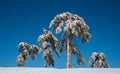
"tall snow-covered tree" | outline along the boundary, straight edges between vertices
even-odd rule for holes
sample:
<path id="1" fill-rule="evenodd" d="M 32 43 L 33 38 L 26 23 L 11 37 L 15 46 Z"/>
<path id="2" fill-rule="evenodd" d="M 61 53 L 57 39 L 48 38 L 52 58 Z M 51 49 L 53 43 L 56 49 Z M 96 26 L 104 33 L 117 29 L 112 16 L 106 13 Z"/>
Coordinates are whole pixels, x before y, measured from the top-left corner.
<path id="1" fill-rule="evenodd" d="M 81 17 L 75 14 L 73 14 L 69 12 L 66 12 L 55 16 L 54 18 L 51 22 L 49 26 L 49 28 L 52 28 L 55 32 L 57 34 L 61 32 L 63 28 L 62 42 L 61 40 L 62 44 L 62 46 L 66 47 L 67 51 L 67 68 L 71 68 L 72 67 L 71 64 L 71 59 L 72 53 L 76 55 L 77 55 L 79 63 L 81 62 L 85 63 L 84 59 L 83 59 L 81 54 L 80 53 L 77 48 L 77 45 L 73 43 L 72 44 L 72 40 L 75 40 L 75 38 L 80 38 L 82 42 L 83 43 L 87 42 L 91 37 L 91 36 L 88 31 L 89 27 L 87 25 Z"/>
<path id="2" fill-rule="evenodd" d="M 20 67 L 24 67 L 24 63 L 26 59 L 27 61 L 30 55 L 33 60 L 37 59 L 36 58 L 36 53 L 37 55 L 40 51 L 39 48 L 35 45 L 31 45 L 25 42 L 20 42 L 18 46 L 18 51 L 20 54 L 21 55 L 17 56 L 17 66 Z"/>
<path id="3" fill-rule="evenodd" d="M 42 55 L 43 55 L 44 63 L 44 67 L 50 66 L 50 65 L 54 66 L 54 60 L 55 62 L 54 57 L 52 51 L 52 50 L 56 52 L 55 53 L 59 56 L 60 56 L 58 43 L 58 39 L 52 34 L 53 33 L 45 29 L 43 29 L 43 34 L 38 37 L 38 41 L 40 48 L 43 52 Z"/>

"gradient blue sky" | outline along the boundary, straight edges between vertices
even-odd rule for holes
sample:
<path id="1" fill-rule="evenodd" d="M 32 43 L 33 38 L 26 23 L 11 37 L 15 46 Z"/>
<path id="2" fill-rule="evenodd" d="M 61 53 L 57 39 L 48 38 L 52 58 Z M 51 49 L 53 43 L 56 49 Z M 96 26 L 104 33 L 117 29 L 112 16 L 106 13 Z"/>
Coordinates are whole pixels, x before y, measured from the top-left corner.
<path id="1" fill-rule="evenodd" d="M 24 41 L 29 43 L 30 44 L 38 44 L 37 41 L 38 36 L 42 33 L 42 29 L 43 27 L 50 30 L 52 30 L 48 28 L 50 22 L 54 17 L 56 15 L 63 12 L 70 12 L 74 14 L 77 14 L 82 17 L 89 26 L 90 28 L 89 32 L 92 34 L 92 37 L 88 43 L 82 44 L 78 39 L 78 43 L 80 50 L 86 61 L 88 61 L 90 57 L 92 52 L 96 51 L 97 52 L 101 52 L 105 53 L 107 60 L 108 64 L 113 68 L 120 68 L 120 63 L 119 65 L 120 59 L 120 5 L 120 1 L 118 0 L 58 0 L 30 0 L 0 0 L 0 66 L 3 67 L 12 67 L 16 66 L 16 56 L 19 55 L 17 46 L 18 46 L 19 42 Z M 43 67 L 43 59 L 41 58 L 41 54 L 39 54 L 36 61 L 33 61 L 30 59 L 24 64 L 28 67 Z M 58 68 L 65 68 L 66 66 L 66 56 L 64 53 L 60 58 L 54 57 L 56 58 L 55 67 Z M 60 35 L 54 35 L 59 39 L 61 39 Z M 73 64 L 75 67 L 75 60 L 73 60 Z M 78 66 L 81 67 L 88 67 L 86 66 Z M 74 55 L 73 58 L 75 58 Z"/>

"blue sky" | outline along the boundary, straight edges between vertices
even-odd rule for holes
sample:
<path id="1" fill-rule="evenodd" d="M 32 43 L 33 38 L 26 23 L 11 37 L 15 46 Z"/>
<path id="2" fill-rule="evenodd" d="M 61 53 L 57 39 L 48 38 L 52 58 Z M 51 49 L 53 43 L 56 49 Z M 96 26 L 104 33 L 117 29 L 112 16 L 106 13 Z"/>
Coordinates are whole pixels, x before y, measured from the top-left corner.
<path id="1" fill-rule="evenodd" d="M 119 22 L 120 16 L 120 1 L 118 0 L 68 0 L 58 0 L 51 0 L 53 1 L 47 0 L 0 0 L 0 66 L 3 67 L 15 67 L 16 65 L 16 56 L 20 54 L 17 52 L 18 48 L 17 47 L 20 41 L 28 42 L 30 44 L 38 44 L 37 41 L 38 36 L 42 33 L 42 29 L 43 27 L 50 30 L 52 30 L 48 28 L 50 22 L 54 17 L 54 16 L 63 12 L 70 12 L 74 14 L 77 14 L 82 17 L 89 26 L 90 28 L 89 32 L 92 34 L 92 38 L 90 39 L 88 43 L 82 44 L 80 40 L 77 42 L 79 46 L 79 48 L 86 61 L 88 61 L 90 57 L 92 52 L 103 52 L 106 56 L 108 64 L 113 68 L 120 68 L 120 63 L 119 65 L 120 57 L 119 59 L 120 53 L 120 20 Z M 34 61 L 30 59 L 26 61 L 25 66 L 30 67 L 43 67 L 43 60 L 41 56 L 41 54 L 37 55 L 37 60 Z M 66 66 L 66 55 L 64 54 L 59 58 L 58 59 L 55 55 L 56 60 L 55 65 L 56 68 L 65 68 Z M 54 35 L 59 39 L 61 39 L 60 35 Z M 75 66 L 75 61 L 73 58 L 73 65 Z M 81 68 L 88 66 L 76 66 Z"/>

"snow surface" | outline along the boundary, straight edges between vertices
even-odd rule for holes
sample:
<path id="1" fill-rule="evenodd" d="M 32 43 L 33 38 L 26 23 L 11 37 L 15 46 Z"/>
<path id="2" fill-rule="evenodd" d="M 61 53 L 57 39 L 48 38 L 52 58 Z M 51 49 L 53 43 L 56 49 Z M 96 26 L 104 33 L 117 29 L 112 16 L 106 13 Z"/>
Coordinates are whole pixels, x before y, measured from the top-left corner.
<path id="1" fill-rule="evenodd" d="M 0 74 L 120 74 L 120 68 L 78 68 L 66 69 L 62 69 L 48 68 L 31 68 L 27 67 L 29 68 L 25 67 L 24 68 L 12 67 L 0 67 Z"/>

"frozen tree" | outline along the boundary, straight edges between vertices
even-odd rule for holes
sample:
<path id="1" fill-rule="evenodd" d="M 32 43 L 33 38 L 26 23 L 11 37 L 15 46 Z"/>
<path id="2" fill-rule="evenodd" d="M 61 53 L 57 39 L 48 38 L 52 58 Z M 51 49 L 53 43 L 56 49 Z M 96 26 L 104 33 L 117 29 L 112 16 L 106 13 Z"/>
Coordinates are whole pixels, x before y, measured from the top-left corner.
<path id="1" fill-rule="evenodd" d="M 108 68 L 108 65 L 106 61 L 105 55 L 103 53 L 99 53 L 93 52 L 89 61 L 89 65 L 90 64 L 92 68 Z"/>
<path id="2" fill-rule="evenodd" d="M 28 59 L 30 55 L 33 60 L 37 59 L 36 58 L 36 53 L 37 55 L 40 51 L 40 49 L 35 45 L 29 45 L 28 43 L 24 42 L 20 42 L 18 46 L 18 51 L 20 54 L 21 55 L 17 56 L 17 66 L 19 67 L 23 67 L 24 65 L 25 60 L 29 60 Z"/>
<path id="3" fill-rule="evenodd" d="M 50 65 L 54 66 L 54 60 L 55 62 L 54 57 L 52 51 L 52 50 L 56 52 L 55 53 L 59 56 L 60 56 L 59 50 L 58 41 L 56 37 L 49 31 L 45 29 L 43 29 L 43 34 L 38 37 L 38 42 L 40 46 L 42 51 L 43 51 L 42 55 L 44 60 L 44 67 L 50 66 Z"/>
<path id="4" fill-rule="evenodd" d="M 73 14 L 69 12 L 66 12 L 55 16 L 53 20 L 51 22 L 49 26 L 49 28 L 52 28 L 55 32 L 57 34 L 61 32 L 63 30 L 61 29 L 65 29 L 63 31 L 62 39 L 61 43 L 62 41 L 62 46 L 66 48 L 67 50 L 67 68 L 71 68 L 72 67 L 71 64 L 71 57 L 73 52 L 75 55 L 77 55 L 78 61 L 81 62 L 85 63 L 85 62 L 81 55 L 76 48 L 77 45 L 73 46 L 75 44 L 71 42 L 73 41 L 71 40 L 75 40 L 75 38 L 80 38 L 82 42 L 83 43 L 87 42 L 90 38 L 91 36 L 88 32 L 89 27 L 88 27 L 82 18 L 75 14 Z M 76 49 L 75 51 L 73 50 Z"/>

